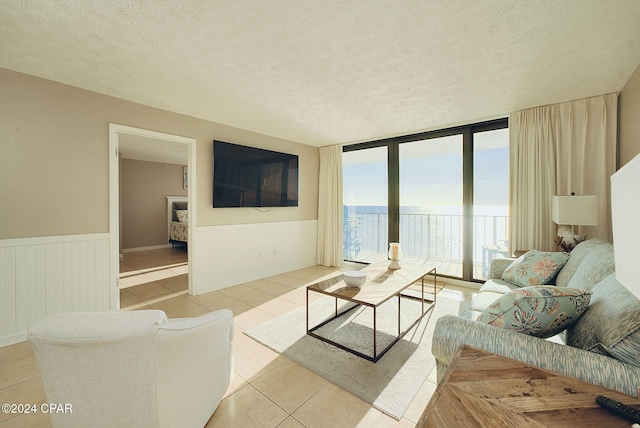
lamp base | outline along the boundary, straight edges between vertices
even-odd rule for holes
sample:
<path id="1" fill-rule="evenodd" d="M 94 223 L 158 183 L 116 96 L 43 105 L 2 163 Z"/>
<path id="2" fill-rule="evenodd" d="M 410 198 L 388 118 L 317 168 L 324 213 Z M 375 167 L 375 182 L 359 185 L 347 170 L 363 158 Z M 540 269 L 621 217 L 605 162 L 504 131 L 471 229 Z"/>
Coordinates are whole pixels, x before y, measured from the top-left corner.
<path id="1" fill-rule="evenodd" d="M 566 252 L 571 252 L 578 244 L 586 239 L 586 235 L 579 235 L 574 233 L 571 226 L 564 225 L 560 225 L 558 228 L 557 236 L 555 240 L 555 243 Z"/>

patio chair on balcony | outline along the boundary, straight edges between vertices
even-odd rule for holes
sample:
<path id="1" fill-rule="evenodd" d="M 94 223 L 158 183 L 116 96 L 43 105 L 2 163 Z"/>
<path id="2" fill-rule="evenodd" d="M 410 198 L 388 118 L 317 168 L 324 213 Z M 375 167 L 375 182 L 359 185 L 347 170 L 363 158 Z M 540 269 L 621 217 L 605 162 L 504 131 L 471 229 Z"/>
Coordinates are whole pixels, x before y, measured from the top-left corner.
<path id="1" fill-rule="evenodd" d="M 354 224 L 352 221 L 347 222 L 343 230 L 343 243 L 344 255 L 345 259 L 355 259 L 360 252 L 360 242 L 358 238 L 357 219 L 356 220 L 355 226 L 351 226 Z"/>
<path id="2" fill-rule="evenodd" d="M 508 250 L 507 241 L 504 241 L 504 245 L 482 245 L 482 273 L 484 279 L 488 277 L 489 268 L 493 259 L 497 257 L 508 257 Z"/>

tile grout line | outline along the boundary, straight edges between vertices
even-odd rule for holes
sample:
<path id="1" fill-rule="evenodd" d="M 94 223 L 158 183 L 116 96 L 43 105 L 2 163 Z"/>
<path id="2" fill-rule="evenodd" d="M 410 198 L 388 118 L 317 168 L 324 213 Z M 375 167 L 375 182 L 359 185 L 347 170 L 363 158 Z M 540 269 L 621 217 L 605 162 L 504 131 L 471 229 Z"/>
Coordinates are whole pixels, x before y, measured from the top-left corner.
<path id="1" fill-rule="evenodd" d="M 16 386 L 19 385 L 32 381 L 41 377 L 40 373 L 38 371 L 38 375 L 32 378 L 31 378 L 17 382 L 17 383 L 7 386 L 3 388 L 0 388 L 0 393 Z"/>

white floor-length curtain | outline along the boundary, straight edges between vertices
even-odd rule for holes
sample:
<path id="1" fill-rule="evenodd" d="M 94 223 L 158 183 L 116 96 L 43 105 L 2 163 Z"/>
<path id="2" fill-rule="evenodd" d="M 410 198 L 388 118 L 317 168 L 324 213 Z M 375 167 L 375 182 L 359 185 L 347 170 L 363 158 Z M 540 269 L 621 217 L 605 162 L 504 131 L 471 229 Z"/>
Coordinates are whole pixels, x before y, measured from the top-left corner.
<path id="1" fill-rule="evenodd" d="M 318 228 L 317 251 L 317 261 L 318 265 L 341 267 L 343 263 L 343 204 L 342 181 L 342 149 L 340 145 L 320 147 L 319 152 L 320 161 L 319 173 Z"/>
<path id="2" fill-rule="evenodd" d="M 557 167 L 556 174 L 557 179 L 555 191 L 557 195 L 568 195 L 574 192 L 578 195 L 596 195 L 598 199 L 598 225 L 593 227 L 583 226 L 575 228 L 578 234 L 586 234 L 588 238 L 597 238 L 605 242 L 612 242 L 610 177 L 615 173 L 617 165 L 617 148 L 618 94 L 610 94 L 557 105 L 559 119 L 561 123 L 556 127 L 558 131 L 556 139 L 560 142 L 556 146 Z M 572 144 L 563 144 L 568 140 Z"/>
<path id="3" fill-rule="evenodd" d="M 555 191 L 556 176 L 555 141 L 552 122 L 553 110 L 547 107 L 541 107 L 530 110 L 514 113 L 509 117 L 510 151 L 510 184 L 509 188 L 510 226 L 509 253 L 513 254 L 516 250 L 526 250 L 531 249 L 550 250 L 556 230 L 551 225 L 551 196 Z"/>
<path id="4" fill-rule="evenodd" d="M 598 199 L 598 226 L 580 227 L 576 228 L 579 233 L 608 242 L 612 241 L 610 206 L 610 176 L 615 172 L 617 153 L 617 93 L 600 96 L 512 113 L 509 120 L 511 161 L 510 196 L 511 217 L 510 224 L 510 251 L 532 249 L 557 250 L 555 239 L 557 227 L 551 219 L 551 199 L 553 195 L 596 195 Z"/>

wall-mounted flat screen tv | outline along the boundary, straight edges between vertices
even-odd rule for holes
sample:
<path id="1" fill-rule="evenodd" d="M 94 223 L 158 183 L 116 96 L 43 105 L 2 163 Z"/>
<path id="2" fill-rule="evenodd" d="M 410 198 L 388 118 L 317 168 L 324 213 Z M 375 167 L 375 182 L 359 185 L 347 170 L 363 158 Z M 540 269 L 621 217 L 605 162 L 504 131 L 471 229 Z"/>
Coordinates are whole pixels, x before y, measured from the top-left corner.
<path id="1" fill-rule="evenodd" d="M 213 208 L 243 207 L 279 207 L 298 206 L 298 156 L 294 155 L 213 140 Z"/>

